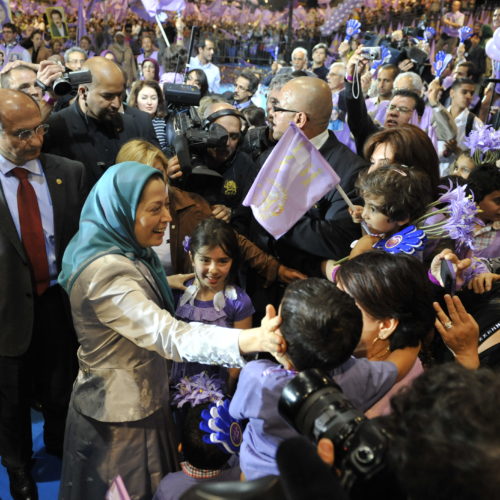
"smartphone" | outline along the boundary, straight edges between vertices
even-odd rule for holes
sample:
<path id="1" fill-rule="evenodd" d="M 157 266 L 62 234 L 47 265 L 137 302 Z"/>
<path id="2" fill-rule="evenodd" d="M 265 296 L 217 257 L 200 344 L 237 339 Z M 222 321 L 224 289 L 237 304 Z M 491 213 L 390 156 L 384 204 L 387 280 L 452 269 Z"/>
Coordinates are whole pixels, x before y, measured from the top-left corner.
<path id="1" fill-rule="evenodd" d="M 453 264 L 449 261 L 444 258 L 441 262 L 440 273 L 442 282 L 446 293 L 452 296 L 456 293 L 456 272 Z"/>

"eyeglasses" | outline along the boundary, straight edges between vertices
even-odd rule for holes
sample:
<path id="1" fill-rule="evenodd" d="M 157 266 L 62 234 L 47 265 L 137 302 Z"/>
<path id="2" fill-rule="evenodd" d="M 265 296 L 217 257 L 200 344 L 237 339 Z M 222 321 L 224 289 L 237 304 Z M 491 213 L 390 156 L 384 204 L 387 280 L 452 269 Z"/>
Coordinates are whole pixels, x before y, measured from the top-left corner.
<path id="1" fill-rule="evenodd" d="M 390 104 L 388 108 L 389 111 L 397 111 L 400 113 L 410 113 L 414 111 L 414 109 L 412 109 L 402 106 L 398 106 Z"/>
<path id="2" fill-rule="evenodd" d="M 272 108 L 273 112 L 285 112 L 298 113 L 301 111 L 296 110 L 292 110 L 283 108 L 276 105 L 273 105 Z"/>
<path id="3" fill-rule="evenodd" d="M 237 84 L 235 86 L 235 91 L 236 89 L 244 91 L 249 91 L 249 89 Z"/>
<path id="4" fill-rule="evenodd" d="M 27 130 L 22 130 L 18 132 L 12 133 L 11 135 L 16 137 L 21 140 L 24 141 L 30 140 L 34 135 L 38 135 L 42 136 L 45 135 L 49 128 L 49 124 L 41 124 L 33 129 Z"/>

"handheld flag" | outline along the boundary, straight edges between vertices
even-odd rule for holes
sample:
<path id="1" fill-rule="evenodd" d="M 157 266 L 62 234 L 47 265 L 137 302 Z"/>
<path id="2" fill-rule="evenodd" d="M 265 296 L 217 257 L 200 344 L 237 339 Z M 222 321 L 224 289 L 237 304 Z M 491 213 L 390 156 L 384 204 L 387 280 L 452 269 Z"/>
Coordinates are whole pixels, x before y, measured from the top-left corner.
<path id="1" fill-rule="evenodd" d="M 242 205 L 251 206 L 254 217 L 265 229 L 277 239 L 287 232 L 314 204 L 339 183 L 340 179 L 329 164 L 295 124 L 292 122 L 268 158 L 257 176 Z"/>

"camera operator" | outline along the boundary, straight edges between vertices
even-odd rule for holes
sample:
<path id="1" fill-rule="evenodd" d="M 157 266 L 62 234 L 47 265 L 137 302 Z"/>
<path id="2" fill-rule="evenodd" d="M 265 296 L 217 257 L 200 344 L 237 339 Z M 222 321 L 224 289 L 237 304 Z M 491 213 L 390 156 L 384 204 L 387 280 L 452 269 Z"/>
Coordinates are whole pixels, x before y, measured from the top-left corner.
<path id="1" fill-rule="evenodd" d="M 78 98 L 68 107 L 51 115 L 48 121 L 50 128 L 44 143 L 44 151 L 82 161 L 86 167 L 91 184 L 94 185 L 107 168 L 114 164 L 117 153 L 121 146 L 130 139 L 140 137 L 158 145 L 151 120 L 145 125 L 144 121 L 135 120 L 132 116 L 120 112 L 122 105 L 122 96 L 125 89 L 125 79 L 121 68 L 115 63 L 103 57 L 95 57 L 86 61 L 82 69 L 90 70 L 92 81 L 78 86 Z"/>
<path id="2" fill-rule="evenodd" d="M 200 104 L 200 112 L 205 129 L 212 124 L 218 124 L 225 129 L 228 137 L 225 145 L 218 148 L 208 148 L 200 153 L 202 162 L 213 175 L 203 175 L 191 174 L 185 181 L 183 189 L 202 195 L 211 204 L 214 211 L 226 213 L 228 220 L 232 210 L 240 206 L 259 171 L 250 156 L 239 150 L 239 145 L 242 138 L 242 117 L 232 105 L 215 98 L 206 97 Z M 168 172 L 170 179 L 180 179 L 182 175 L 179 165 L 170 165 Z"/>

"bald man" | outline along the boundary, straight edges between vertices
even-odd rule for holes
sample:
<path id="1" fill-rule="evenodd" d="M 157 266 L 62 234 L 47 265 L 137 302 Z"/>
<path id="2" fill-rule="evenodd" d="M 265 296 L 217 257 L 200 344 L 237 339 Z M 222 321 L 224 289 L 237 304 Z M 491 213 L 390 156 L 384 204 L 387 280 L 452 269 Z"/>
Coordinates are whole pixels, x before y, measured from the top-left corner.
<path id="1" fill-rule="evenodd" d="M 310 210 L 279 240 L 275 240 L 261 227 L 248 210 L 240 209 L 233 220 L 237 228 L 255 242 L 265 251 L 275 256 L 284 264 L 299 270 L 311 276 L 321 276 L 320 265 L 323 258 L 339 259 L 348 254 L 350 243 L 360 236 L 360 228 L 353 224 L 347 210 L 347 205 L 335 188 L 326 195 Z M 270 116 L 273 139 L 280 140 L 292 121 L 296 124 L 342 179 L 340 184 L 353 201 L 357 197 L 354 186 L 358 173 L 367 165 L 365 161 L 339 142 L 333 133 L 327 129 L 332 109 L 332 100 L 331 91 L 327 83 L 319 78 L 309 77 L 298 77 L 286 83 L 277 94 L 273 112 Z M 259 157 L 259 164 L 263 164 L 272 150 L 271 148 Z M 281 295 L 277 292 L 274 299 L 268 295 L 264 300 L 278 301 Z M 260 286 L 257 282 L 255 286 L 256 291 Z"/>
<path id="2" fill-rule="evenodd" d="M 47 452 L 60 456 L 62 452 L 65 420 L 73 381 L 77 371 L 76 350 L 77 346 L 66 293 L 56 284 L 64 250 L 77 229 L 82 205 L 88 191 L 84 167 L 81 163 L 41 152 L 46 127 L 43 123 L 39 107 L 32 97 L 20 91 L 0 89 L 0 271 L 3 292 L 0 296 L 0 454 L 8 472 L 12 497 L 16 499 L 37 499 L 36 486 L 31 476 L 32 450 L 30 406 L 32 399 L 40 402 L 44 416 L 44 440 Z M 31 239 L 26 232 L 28 226 L 32 231 Z"/>
<path id="3" fill-rule="evenodd" d="M 360 170 L 365 166 L 366 162 L 352 152 L 337 140 L 334 134 L 327 129 L 332 111 L 332 102 L 331 91 L 327 83 L 320 79 L 308 77 L 300 77 L 292 80 L 282 87 L 277 99 L 272 116 L 272 127 L 274 140 L 279 140 L 288 128 L 290 122 L 294 122 L 312 143 L 323 155 L 328 162 L 341 178 L 341 185 L 348 194 L 355 198 L 354 183 Z M 329 196 L 326 220 L 334 220 L 338 214 L 342 218 L 348 207 L 335 189 Z M 262 158 L 262 163 L 266 158 Z"/>
<path id="4" fill-rule="evenodd" d="M 143 138 L 158 146 L 151 120 L 140 120 L 122 112 L 122 97 L 125 91 L 125 79 L 122 71 L 117 64 L 103 57 L 95 57 L 86 61 L 82 68 L 88 68 L 92 75 L 92 83 L 79 86 L 77 100 L 69 107 L 51 116 L 48 122 L 50 126 L 44 147 L 46 151 L 82 161 L 86 167 L 93 185 L 108 167 L 114 164 L 119 149 L 124 143 L 133 138 Z M 144 112 L 137 112 L 147 116 Z"/>

